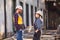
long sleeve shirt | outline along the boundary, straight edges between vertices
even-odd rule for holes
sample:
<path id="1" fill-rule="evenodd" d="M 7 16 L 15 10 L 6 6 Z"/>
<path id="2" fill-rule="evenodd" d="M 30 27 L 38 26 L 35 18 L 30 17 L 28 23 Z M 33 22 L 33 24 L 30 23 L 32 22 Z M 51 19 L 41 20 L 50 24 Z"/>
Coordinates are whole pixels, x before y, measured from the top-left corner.
<path id="1" fill-rule="evenodd" d="M 19 14 L 15 13 L 14 16 L 14 22 L 15 20 L 14 25 L 15 23 L 16 30 L 20 30 L 21 29 L 20 24 L 23 24 L 23 22 L 22 18 Z"/>
<path id="2" fill-rule="evenodd" d="M 39 30 L 40 30 L 40 29 L 42 26 L 42 20 L 41 22 L 40 18 L 38 18 L 36 19 L 34 25 L 35 23 L 35 28 Z"/>

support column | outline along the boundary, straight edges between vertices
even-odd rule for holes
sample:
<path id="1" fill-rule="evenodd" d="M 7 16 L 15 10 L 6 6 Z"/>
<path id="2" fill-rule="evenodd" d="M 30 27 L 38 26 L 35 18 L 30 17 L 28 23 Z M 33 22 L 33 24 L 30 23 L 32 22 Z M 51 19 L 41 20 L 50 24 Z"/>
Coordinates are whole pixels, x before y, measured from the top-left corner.
<path id="1" fill-rule="evenodd" d="M 32 28 L 31 19 L 31 6 L 29 2 L 29 32 L 30 32 Z"/>
<path id="2" fill-rule="evenodd" d="M 35 5 L 33 8 L 33 22 L 35 22 Z"/>
<path id="3" fill-rule="evenodd" d="M 26 5 L 24 0 L 23 5 L 23 20 L 26 27 Z"/>
<path id="4" fill-rule="evenodd" d="M 12 0 L 6 0 L 6 14 L 7 18 L 6 16 L 7 20 L 7 25 L 6 23 L 7 27 L 7 35 L 9 38 L 10 34 L 11 36 L 13 32 L 13 28 L 12 24 L 13 26 L 12 21 Z"/>
<path id="5" fill-rule="evenodd" d="M 2 39 L 2 37 L 5 31 L 5 26 L 4 21 L 5 23 L 4 18 L 4 0 L 0 0 L 0 39 Z"/>
<path id="6" fill-rule="evenodd" d="M 31 26 L 31 5 L 29 3 L 29 26 Z"/>

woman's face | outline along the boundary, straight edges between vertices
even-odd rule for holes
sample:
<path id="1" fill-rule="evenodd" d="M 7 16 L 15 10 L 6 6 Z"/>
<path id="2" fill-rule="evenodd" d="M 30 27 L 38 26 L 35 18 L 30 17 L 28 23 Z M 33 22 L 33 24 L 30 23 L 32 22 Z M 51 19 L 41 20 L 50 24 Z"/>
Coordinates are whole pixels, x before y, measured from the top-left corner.
<path id="1" fill-rule="evenodd" d="M 39 14 L 36 14 L 35 17 L 38 18 L 40 17 Z"/>

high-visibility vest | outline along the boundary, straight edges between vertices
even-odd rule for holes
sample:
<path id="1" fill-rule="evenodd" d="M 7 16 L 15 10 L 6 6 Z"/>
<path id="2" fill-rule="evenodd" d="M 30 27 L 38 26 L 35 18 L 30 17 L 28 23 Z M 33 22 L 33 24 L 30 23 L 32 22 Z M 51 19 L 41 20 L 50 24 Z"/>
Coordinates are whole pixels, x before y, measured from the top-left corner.
<path id="1" fill-rule="evenodd" d="M 23 24 L 23 20 L 21 16 L 22 15 L 18 15 L 18 24 Z"/>

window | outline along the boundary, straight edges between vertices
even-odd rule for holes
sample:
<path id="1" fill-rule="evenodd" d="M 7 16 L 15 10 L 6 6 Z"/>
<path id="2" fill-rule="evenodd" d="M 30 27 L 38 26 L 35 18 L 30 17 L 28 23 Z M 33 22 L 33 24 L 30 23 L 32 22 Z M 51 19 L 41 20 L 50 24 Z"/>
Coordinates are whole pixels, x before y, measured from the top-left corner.
<path id="1" fill-rule="evenodd" d="M 23 3 L 21 2 L 20 3 L 20 4 L 23 8 Z"/>
<path id="2" fill-rule="evenodd" d="M 26 4 L 26 25 L 29 26 L 29 6 L 30 5 Z"/>
<path id="3" fill-rule="evenodd" d="M 12 0 L 12 4 L 13 2 L 12 7 L 13 5 L 12 14 L 12 20 L 13 26 L 12 24 L 13 28 L 13 31 L 16 32 L 14 25 L 13 18 L 14 13 L 15 14 L 16 2 L 16 0 Z"/>
<path id="4" fill-rule="evenodd" d="M 14 16 L 16 5 L 16 0 L 12 0 L 13 2 L 12 1 L 13 5 L 12 4 L 13 8 L 12 11 L 13 13 Z"/>
<path id="5" fill-rule="evenodd" d="M 20 2 L 20 4 L 23 8 L 23 2 Z M 21 15 L 23 18 L 23 11 Z"/>
<path id="6" fill-rule="evenodd" d="M 37 7 L 35 7 L 35 13 L 37 11 Z"/>
<path id="7" fill-rule="evenodd" d="M 31 4 L 31 21 L 32 23 L 31 24 L 33 25 L 33 6 Z"/>

